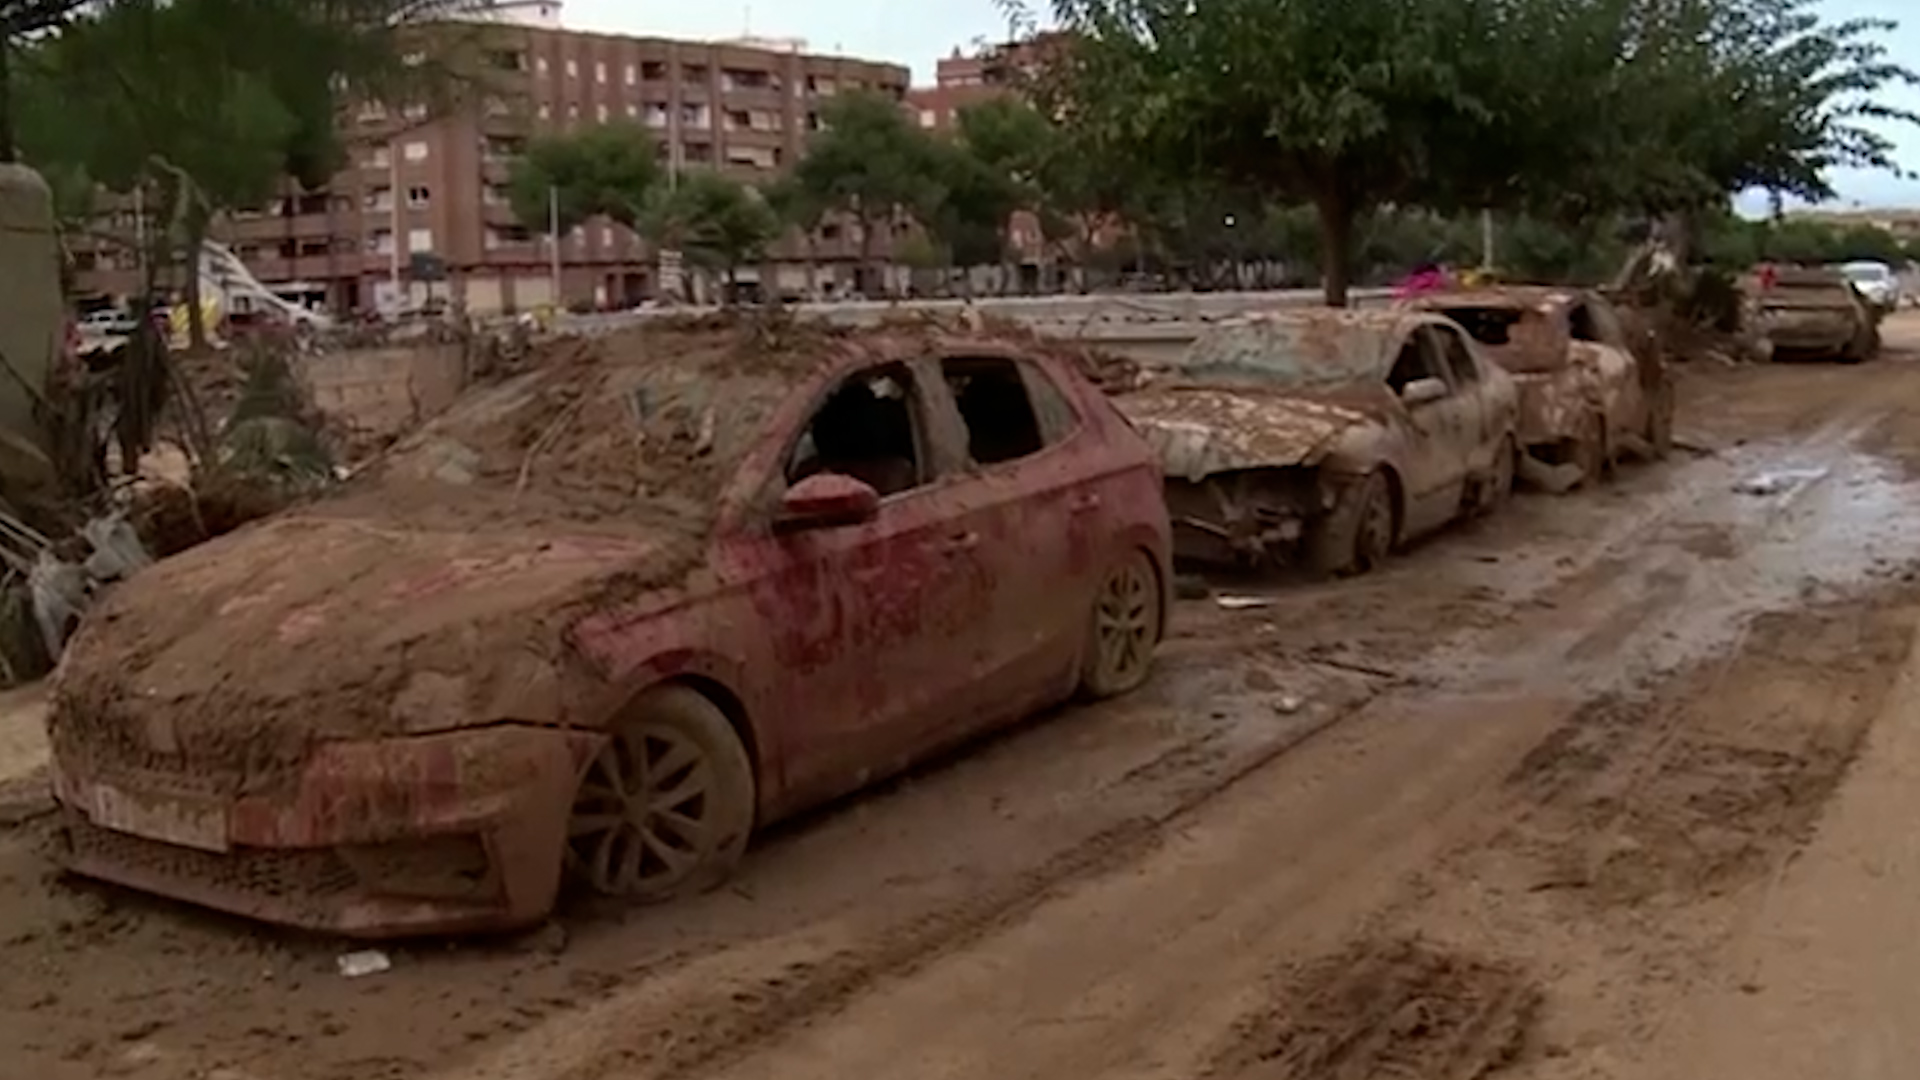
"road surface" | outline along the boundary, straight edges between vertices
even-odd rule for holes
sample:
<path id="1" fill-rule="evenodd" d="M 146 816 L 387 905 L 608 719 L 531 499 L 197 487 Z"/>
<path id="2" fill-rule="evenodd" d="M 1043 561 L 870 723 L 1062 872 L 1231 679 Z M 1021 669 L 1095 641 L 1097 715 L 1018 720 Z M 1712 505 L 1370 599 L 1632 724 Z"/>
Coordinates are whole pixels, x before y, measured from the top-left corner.
<path id="1" fill-rule="evenodd" d="M 1689 449 L 1658 465 L 1627 465 L 1601 490 L 1532 498 L 1412 550 L 1381 575 L 1339 584 L 1217 581 L 1213 599 L 1183 601 L 1155 683 L 1131 700 L 1069 710 L 763 838 L 732 887 L 687 904 L 626 912 L 576 903 L 544 931 L 499 943 L 419 943 L 390 950 L 392 970 L 352 980 L 337 974 L 339 945 L 51 876 L 37 850 L 48 818 L 0 828 L 0 1043 L 22 1076 L 235 1080 L 556 1080 L 906 1077 L 975 1080 L 1064 1077 L 1469 1080 L 1475 1078 L 1907 1077 L 1920 1045 L 1919 939 L 1920 677 L 1913 658 L 1920 589 L 1920 320 L 1899 318 L 1887 359 L 1867 366 L 1696 367 L 1685 372 L 1680 433 Z"/>

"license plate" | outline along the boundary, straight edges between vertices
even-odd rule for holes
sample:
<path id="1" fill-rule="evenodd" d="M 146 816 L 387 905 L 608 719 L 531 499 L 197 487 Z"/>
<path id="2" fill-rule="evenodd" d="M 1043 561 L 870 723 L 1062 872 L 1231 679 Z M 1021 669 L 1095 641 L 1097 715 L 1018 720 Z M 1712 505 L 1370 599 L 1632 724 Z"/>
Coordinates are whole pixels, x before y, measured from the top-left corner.
<path id="1" fill-rule="evenodd" d="M 133 794 L 100 784 L 93 789 L 89 811 L 90 820 L 100 827 L 141 837 L 212 852 L 224 853 L 230 849 L 225 809 L 222 804 L 168 795 Z"/>

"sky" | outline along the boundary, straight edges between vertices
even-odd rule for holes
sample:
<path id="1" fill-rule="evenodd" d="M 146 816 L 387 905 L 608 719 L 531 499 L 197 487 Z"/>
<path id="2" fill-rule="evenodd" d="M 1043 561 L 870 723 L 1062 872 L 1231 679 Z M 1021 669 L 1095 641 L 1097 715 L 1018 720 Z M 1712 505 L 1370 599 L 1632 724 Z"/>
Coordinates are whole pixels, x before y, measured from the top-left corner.
<path id="1" fill-rule="evenodd" d="M 624 0 L 565 0 L 565 24 L 578 29 L 693 38 L 737 37 L 743 35 L 806 38 L 810 51 L 897 62 L 911 67 L 916 84 L 931 82 L 935 60 L 981 40 L 1005 40 L 1008 24 L 994 0 L 934 0 L 925 7 L 886 0 L 710 0 L 696 3 Z M 1831 21 L 1862 17 L 1883 18 L 1903 23 L 1884 38 L 1893 61 L 1920 69 L 1920 4 L 1910 0 L 1822 0 L 1821 7 Z M 1837 171 L 1830 180 L 1838 193 L 1835 205 L 1920 207 L 1920 181 L 1882 172 Z M 1920 172 L 1920 129 L 1902 125 L 1887 130 L 1898 142 L 1900 163 L 1910 171 Z M 1886 103 L 1920 112 L 1920 89 L 1903 89 L 1887 94 Z M 1754 196 L 1742 200 L 1742 208 L 1755 213 L 1765 210 L 1765 198 Z M 1045 0 L 1028 0 L 1035 11 L 1045 8 Z"/>

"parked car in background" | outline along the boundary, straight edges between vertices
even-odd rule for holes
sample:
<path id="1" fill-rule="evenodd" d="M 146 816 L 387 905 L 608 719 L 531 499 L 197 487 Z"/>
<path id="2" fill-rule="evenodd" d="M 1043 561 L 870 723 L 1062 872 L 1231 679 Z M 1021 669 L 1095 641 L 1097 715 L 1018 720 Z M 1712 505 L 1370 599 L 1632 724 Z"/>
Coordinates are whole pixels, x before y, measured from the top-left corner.
<path id="1" fill-rule="evenodd" d="M 1478 290 L 1427 295 L 1410 301 L 1410 306 L 1446 316 L 1463 327 L 1492 359 L 1516 378 L 1520 396 L 1519 438 L 1526 453 L 1544 464 L 1577 466 L 1579 484 L 1598 481 L 1618 454 L 1630 451 L 1648 459 L 1666 455 L 1671 446 L 1675 397 L 1669 374 L 1655 353 L 1634 354 L 1624 322 L 1608 300 L 1587 290 L 1537 286 L 1503 286 Z"/>
<path id="2" fill-rule="evenodd" d="M 503 383 L 474 390 L 330 499 L 242 530 L 158 564 L 101 598 L 68 650 L 50 709 L 54 791 L 65 812 L 65 865 L 84 874 L 264 919 L 365 937 L 509 927 L 542 919 L 567 873 L 587 890 L 651 901 L 710 887 L 729 874 L 754 829 L 867 784 L 1076 693 L 1120 695 L 1145 681 L 1167 613 L 1169 531 L 1155 454 L 1076 367 L 1013 339 L 896 328 L 849 332 L 659 321 L 597 339 L 557 342 L 555 355 Z"/>
<path id="3" fill-rule="evenodd" d="M 1882 313 L 1863 296 L 1846 275 L 1830 268 L 1766 267 L 1744 279 L 1742 286 L 1759 310 L 1762 327 L 1771 342 L 1776 357 L 1833 358 L 1850 364 L 1872 359 L 1880 349 L 1879 321 Z"/>
<path id="4" fill-rule="evenodd" d="M 1874 261 L 1856 261 L 1841 265 L 1837 269 L 1850 280 L 1863 298 L 1883 315 L 1896 310 L 1900 304 L 1902 290 L 1900 281 L 1894 270 L 1885 263 Z"/>
<path id="5" fill-rule="evenodd" d="M 1382 565 L 1396 545 L 1469 513 L 1489 510 L 1508 497 L 1516 468 L 1518 395 L 1512 378 L 1482 355 L 1459 326 L 1441 317 L 1412 311 L 1314 310 L 1247 317 L 1205 330 L 1177 361 L 1146 370 L 1140 385 L 1118 396 L 1119 406 L 1161 454 L 1178 555 L 1201 561 L 1259 565 L 1291 561 L 1330 575 L 1361 573 Z"/>

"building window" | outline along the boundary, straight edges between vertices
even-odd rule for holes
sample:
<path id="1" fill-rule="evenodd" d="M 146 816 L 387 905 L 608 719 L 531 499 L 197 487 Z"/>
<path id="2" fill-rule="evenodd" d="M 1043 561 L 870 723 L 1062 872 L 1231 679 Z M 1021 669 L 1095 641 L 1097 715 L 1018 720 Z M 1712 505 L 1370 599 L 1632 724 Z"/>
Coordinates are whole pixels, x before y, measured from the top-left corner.
<path id="1" fill-rule="evenodd" d="M 424 253 L 433 251 L 433 234 L 430 228 L 416 228 L 409 231 L 408 240 L 408 250 L 412 253 Z"/>
<path id="2" fill-rule="evenodd" d="M 390 230 L 376 230 L 369 235 L 367 243 L 370 250 L 377 254 L 384 254 L 391 255 L 394 251 L 394 233 Z"/>
<path id="3" fill-rule="evenodd" d="M 387 146 L 379 146 L 372 149 L 369 155 L 368 162 L 370 167 L 378 169 L 390 168 L 392 162 L 390 150 Z"/>
<path id="4" fill-rule="evenodd" d="M 376 187 L 367 192 L 364 203 L 366 210 L 380 212 L 390 212 L 393 208 L 393 192 L 391 188 L 385 187 Z"/>
<path id="5" fill-rule="evenodd" d="M 669 113 L 667 104 L 655 103 L 647 103 L 645 107 L 645 115 L 644 122 L 647 127 L 657 129 L 663 129 L 669 126 Z"/>
<path id="6" fill-rule="evenodd" d="M 501 206 L 506 205 L 511 201 L 506 186 L 491 183 L 484 186 L 482 195 L 483 203 L 490 206 Z"/>
<path id="7" fill-rule="evenodd" d="M 637 104 L 632 103 L 628 103 L 626 107 L 626 113 L 629 118 L 637 118 L 639 114 L 639 108 Z"/>
<path id="8" fill-rule="evenodd" d="M 404 119 L 416 121 L 425 119 L 428 114 L 427 105 L 420 103 L 410 103 L 403 108 Z"/>
<path id="9" fill-rule="evenodd" d="M 357 117 L 364 123 L 376 123 L 387 118 L 388 112 L 384 104 L 378 101 L 370 101 L 362 105 Z"/>
<path id="10" fill-rule="evenodd" d="M 403 156 L 406 161 L 415 163 L 424 161 L 428 158 L 429 152 L 428 144 L 423 141 L 410 141 L 403 147 Z"/>
<path id="11" fill-rule="evenodd" d="M 551 104 L 543 102 L 538 105 L 538 115 L 540 119 L 546 120 L 551 118 Z"/>
<path id="12" fill-rule="evenodd" d="M 704 65 L 686 65 L 683 70 L 683 80 L 690 83 L 705 84 L 709 82 L 710 74 L 708 67 Z"/>
<path id="13" fill-rule="evenodd" d="M 414 186 L 409 189 L 407 199 L 408 207 L 412 209 L 423 209 L 428 207 L 430 203 L 430 191 L 428 187 L 422 186 Z"/>
<path id="14" fill-rule="evenodd" d="M 614 247 L 615 239 L 613 227 L 607 226 L 603 226 L 601 230 L 601 245 L 606 248 Z"/>
<path id="15" fill-rule="evenodd" d="M 919 118 L 920 126 L 924 128 L 933 128 L 937 126 L 938 118 L 937 114 L 934 110 L 926 109 L 919 110 Z"/>
<path id="16" fill-rule="evenodd" d="M 637 78 L 637 70 L 634 64 L 629 63 L 624 66 L 624 81 L 626 85 L 631 86 L 635 85 Z"/>
<path id="17" fill-rule="evenodd" d="M 657 61 L 644 61 L 641 66 L 641 76 L 644 81 L 661 81 L 667 79 L 667 66 L 665 62 Z"/>
<path id="18" fill-rule="evenodd" d="M 598 84 L 605 84 L 607 81 L 607 69 L 605 63 L 596 61 L 595 66 L 595 79 Z"/>
<path id="19" fill-rule="evenodd" d="M 609 111 L 607 105 L 601 104 L 596 107 L 596 114 L 598 122 L 605 123 L 608 119 Z"/>
<path id="20" fill-rule="evenodd" d="M 578 66 L 576 61 L 572 59 L 568 59 L 565 64 L 567 78 L 577 78 L 578 74 Z"/>
<path id="21" fill-rule="evenodd" d="M 578 104 L 570 103 L 567 108 L 567 117 L 570 121 L 579 119 L 579 108 Z"/>
<path id="22" fill-rule="evenodd" d="M 538 57 L 536 60 L 536 70 L 538 74 L 544 75 L 549 72 L 549 61 L 544 57 Z"/>

